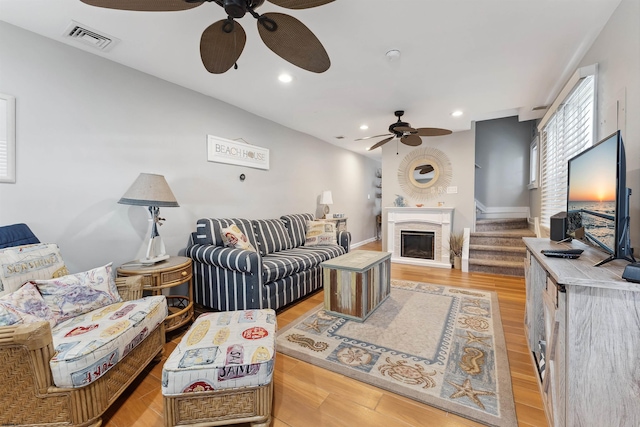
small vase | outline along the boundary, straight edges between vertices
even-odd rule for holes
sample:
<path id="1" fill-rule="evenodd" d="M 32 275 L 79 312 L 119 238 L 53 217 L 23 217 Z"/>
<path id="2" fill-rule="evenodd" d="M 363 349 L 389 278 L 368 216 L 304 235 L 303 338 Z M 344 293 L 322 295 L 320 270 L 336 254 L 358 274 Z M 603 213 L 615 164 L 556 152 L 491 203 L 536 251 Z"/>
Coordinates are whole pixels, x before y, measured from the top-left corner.
<path id="1" fill-rule="evenodd" d="M 454 269 L 461 269 L 461 257 L 459 256 L 454 256 Z"/>

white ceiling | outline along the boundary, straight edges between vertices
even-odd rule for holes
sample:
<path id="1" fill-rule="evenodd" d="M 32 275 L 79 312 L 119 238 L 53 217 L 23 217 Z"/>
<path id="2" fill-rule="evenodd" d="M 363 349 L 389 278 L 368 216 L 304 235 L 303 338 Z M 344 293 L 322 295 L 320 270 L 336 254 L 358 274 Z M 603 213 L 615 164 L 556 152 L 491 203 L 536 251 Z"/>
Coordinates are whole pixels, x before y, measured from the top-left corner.
<path id="1" fill-rule="evenodd" d="M 459 131 L 469 129 L 472 121 L 517 115 L 523 120 L 541 117 L 532 107 L 550 104 L 621 0 L 340 0 L 317 8 L 287 11 L 266 1 L 257 12 L 276 11 L 294 16 L 307 25 L 322 42 L 331 59 L 331 68 L 323 74 L 308 72 L 291 65 L 270 51 L 259 37 L 254 19 L 248 14 L 239 21 L 247 32 L 247 44 L 238 62 L 239 68 L 220 75 L 208 74 L 199 57 L 199 36 L 210 24 L 226 17 L 223 8 L 212 2 L 187 11 L 173 12 L 132 12 L 91 7 L 77 0 L 0 0 L 0 20 L 4 21 L 215 98 L 338 146 L 379 159 L 381 149 L 369 152 L 365 149 L 382 138 L 354 142 L 363 136 L 385 134 L 389 125 L 396 120 L 394 110 L 406 110 L 403 119 L 415 127 L 439 127 Z M 120 40 L 110 51 L 103 52 L 62 35 L 72 20 Z M 400 60 L 390 62 L 384 54 L 393 48 L 401 51 Z M 286 85 L 276 79 L 281 72 L 289 72 L 295 79 Z M 463 111 L 463 116 L 454 119 L 450 113 L 455 110 Z M 369 124 L 369 130 L 359 130 L 360 124 Z"/>

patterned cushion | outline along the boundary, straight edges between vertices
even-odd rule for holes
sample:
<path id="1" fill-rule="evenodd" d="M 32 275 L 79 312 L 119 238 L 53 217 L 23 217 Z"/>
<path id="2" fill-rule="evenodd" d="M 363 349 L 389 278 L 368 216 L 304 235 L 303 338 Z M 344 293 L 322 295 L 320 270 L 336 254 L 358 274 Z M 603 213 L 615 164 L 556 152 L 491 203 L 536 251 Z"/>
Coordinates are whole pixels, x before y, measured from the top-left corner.
<path id="1" fill-rule="evenodd" d="M 292 241 L 293 247 L 298 247 L 303 245 L 305 240 L 306 230 L 306 221 L 314 220 L 314 215 L 306 213 L 304 214 L 299 214 L 285 215 L 280 218 L 285 222 L 285 225 Z"/>
<path id="2" fill-rule="evenodd" d="M 34 244 L 7 248 L 0 250 L 0 296 L 7 294 L 16 290 L 22 286 L 27 281 L 39 279 L 48 279 L 62 275 L 68 274 L 57 244 Z"/>
<path id="3" fill-rule="evenodd" d="M 148 336 L 168 315 L 166 296 L 159 295 L 146 297 L 141 299 L 113 304 L 78 316 L 59 324 L 52 330 L 53 342 L 56 351 L 55 355 L 49 362 L 55 385 L 59 387 L 83 387 L 99 378 Z"/>
<path id="4" fill-rule="evenodd" d="M 256 251 L 252 244 L 248 240 L 245 234 L 234 224 L 233 224 L 228 227 L 222 228 L 221 231 L 221 236 L 225 246 L 237 249 L 241 249 L 253 251 Z"/>
<path id="5" fill-rule="evenodd" d="M 254 220 L 252 221 L 259 251 L 262 256 L 287 249 L 293 248 L 293 244 L 285 227 L 284 221 L 280 219 L 271 219 L 269 220 Z"/>
<path id="6" fill-rule="evenodd" d="M 257 244 L 254 234 L 253 226 L 250 220 L 238 218 L 221 218 L 217 219 L 211 218 L 202 218 L 197 221 L 197 229 L 193 241 L 197 244 L 206 244 L 218 246 L 224 246 L 221 229 L 228 227 L 233 224 L 237 226 L 247 238 L 249 242 L 256 248 Z"/>
<path id="7" fill-rule="evenodd" d="M 326 221 L 328 222 L 320 221 L 307 221 L 306 228 L 306 233 L 304 246 L 308 247 L 330 245 L 337 245 L 337 240 L 336 231 L 334 222 Z"/>
<path id="8" fill-rule="evenodd" d="M 93 310 L 121 301 L 112 272 L 112 262 L 104 266 L 84 272 L 48 280 L 38 280 L 34 281 L 47 304 L 56 317 L 58 322 L 62 322 L 68 319 Z"/>
<path id="9" fill-rule="evenodd" d="M 21 288 L 0 298 L 0 326 L 6 326 L 19 323 L 32 323 L 40 321 L 48 321 L 51 327 L 56 326 L 56 318 L 34 284 L 27 282 Z"/>
<path id="10" fill-rule="evenodd" d="M 162 394 L 166 396 L 187 393 L 243 387 L 258 386 L 268 384 L 272 381 L 275 354 L 276 315 L 274 310 L 268 309 L 205 313 L 199 316 L 164 364 L 162 374 Z"/>

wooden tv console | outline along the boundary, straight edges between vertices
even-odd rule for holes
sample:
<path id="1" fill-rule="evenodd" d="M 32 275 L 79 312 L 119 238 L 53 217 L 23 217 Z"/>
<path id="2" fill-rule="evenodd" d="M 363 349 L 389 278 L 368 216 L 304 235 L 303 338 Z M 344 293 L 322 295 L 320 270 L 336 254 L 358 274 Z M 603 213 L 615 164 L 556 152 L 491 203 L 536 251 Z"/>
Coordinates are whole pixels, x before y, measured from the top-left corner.
<path id="1" fill-rule="evenodd" d="M 525 330 L 535 366 L 540 370 L 541 360 L 540 341 L 546 341 L 544 378 L 537 376 L 549 425 L 554 427 L 575 426 L 640 426 L 640 284 L 625 281 L 621 277 L 627 261 L 616 260 L 599 267 L 593 266 L 607 255 L 578 241 L 559 244 L 548 239 L 524 238 L 527 251 L 525 262 L 526 296 Z M 544 249 L 571 249 L 585 249 L 579 259 L 549 258 L 540 253 Z"/>

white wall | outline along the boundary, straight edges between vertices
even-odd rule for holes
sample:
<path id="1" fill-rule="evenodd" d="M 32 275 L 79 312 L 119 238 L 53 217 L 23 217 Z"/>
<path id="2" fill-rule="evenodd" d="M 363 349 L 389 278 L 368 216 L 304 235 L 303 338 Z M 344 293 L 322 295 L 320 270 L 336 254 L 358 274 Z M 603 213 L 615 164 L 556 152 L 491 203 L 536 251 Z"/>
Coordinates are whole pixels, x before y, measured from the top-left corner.
<path id="1" fill-rule="evenodd" d="M 627 170 L 627 186 L 633 190 L 630 206 L 632 245 L 636 247 L 636 255 L 640 254 L 640 119 L 640 56 L 640 2 L 636 0 L 622 0 L 620 4 L 578 66 L 580 67 L 598 63 L 598 89 L 597 94 L 598 140 L 620 128 L 622 132 L 626 150 Z M 531 192 L 532 216 L 540 216 L 540 190 Z M 619 100 L 621 106 L 618 110 L 616 105 Z"/>
<path id="2" fill-rule="evenodd" d="M 599 123 L 598 132 L 598 140 L 610 134 L 618 129 L 622 131 L 626 154 L 627 166 L 627 185 L 633 192 L 630 200 L 631 232 L 632 244 L 636 249 L 636 256 L 640 254 L 640 49 L 640 0 L 623 0 L 581 62 L 580 67 L 598 62 L 598 80 L 597 107 Z M 620 102 L 620 108 L 615 107 Z"/>
<path id="3" fill-rule="evenodd" d="M 0 184 L 0 226 L 25 221 L 42 241 L 58 243 L 70 271 L 81 271 L 112 261 L 117 265 L 140 256 L 143 252 L 149 224 L 147 208 L 122 205 L 116 203 L 141 172 L 157 173 L 165 176 L 181 207 L 160 209 L 167 222 L 159 229 L 170 254 L 176 254 L 184 248 L 197 219 L 204 217 L 274 218 L 287 213 L 316 212 L 319 194 L 325 189 L 333 190 L 333 211 L 347 214 L 354 243 L 375 237 L 375 170 L 380 167 L 379 163 L 256 116 L 219 101 L 4 23 L 0 23 L 0 91 L 15 96 L 17 108 L 17 180 L 15 184 Z M 242 138 L 252 144 L 270 149 L 271 165 L 270 171 L 206 162 L 206 134 L 232 139 Z M 241 173 L 247 175 L 244 183 L 238 179 Z"/>
<path id="4" fill-rule="evenodd" d="M 422 145 L 418 147 L 411 147 L 400 143 L 396 144 L 395 139 L 382 146 L 382 172 L 382 208 L 394 206 L 396 195 L 401 195 L 408 199 L 411 206 L 421 203 L 428 207 L 438 206 L 438 202 L 443 202 L 445 206 L 455 207 L 453 229 L 459 231 L 466 227 L 472 227 L 474 218 L 474 195 L 475 123 L 473 123 L 471 130 L 440 137 L 424 137 Z M 415 149 L 420 149 L 427 146 L 436 148 L 444 153 L 450 159 L 453 175 L 449 186 L 456 187 L 458 192 L 454 194 L 439 194 L 432 198 L 421 200 L 415 199 L 404 193 L 398 179 L 398 170 L 405 156 Z M 384 238 L 386 234 L 386 215 L 383 215 L 383 247 L 387 247 Z"/>
<path id="5" fill-rule="evenodd" d="M 529 153 L 532 136 L 532 127 L 533 121 L 519 122 L 517 116 L 505 118 L 476 122 L 475 147 L 475 163 L 480 167 L 475 170 L 475 198 L 486 207 L 529 207 L 529 196 L 527 187 L 529 179 Z"/>

